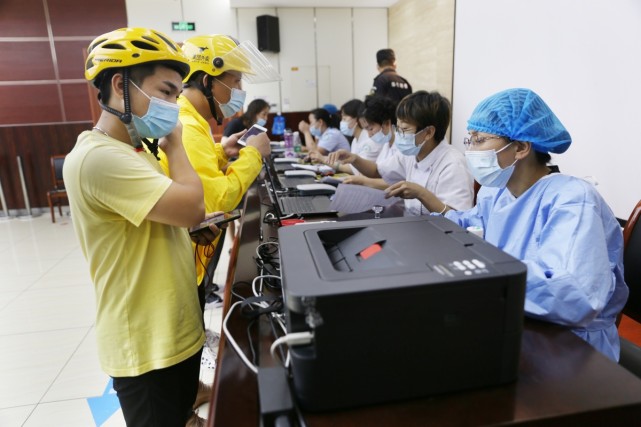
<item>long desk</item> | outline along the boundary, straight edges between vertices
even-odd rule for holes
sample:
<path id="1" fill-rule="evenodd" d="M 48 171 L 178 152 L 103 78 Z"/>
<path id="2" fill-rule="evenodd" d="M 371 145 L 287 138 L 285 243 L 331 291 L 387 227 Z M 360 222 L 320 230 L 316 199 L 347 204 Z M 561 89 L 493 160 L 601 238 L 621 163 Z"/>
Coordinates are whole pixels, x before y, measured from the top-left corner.
<path id="1" fill-rule="evenodd" d="M 558 425 L 587 426 L 641 426 L 641 380 L 608 359 L 564 327 L 526 319 L 524 328 L 518 380 L 512 384 L 381 405 L 324 413 L 302 413 L 308 427 L 328 426 L 339 427 L 390 426 L 483 426 L 491 425 L 514 426 L 554 426 Z M 218 427 L 261 425 L 256 376 L 244 365 L 223 334 L 221 338 L 208 425 Z M 227 313 L 234 298 L 230 293 L 231 285 L 240 281 L 251 281 L 257 272 L 253 257 L 262 232 L 265 238 L 276 235 L 276 228 L 261 222 L 264 211 L 265 194 L 259 184 L 254 184 L 245 198 L 245 214 L 231 256 L 225 292 L 223 313 Z M 250 354 L 247 333 L 248 321 L 235 311 L 229 322 L 230 331 L 245 353 Z M 255 328 L 254 339 L 262 347 L 260 354 L 269 356 L 270 335 L 266 328 Z M 260 366 L 274 365 L 274 360 L 260 360 Z M 392 370 L 394 361 L 390 361 L 390 366 L 381 366 L 381 372 Z"/>

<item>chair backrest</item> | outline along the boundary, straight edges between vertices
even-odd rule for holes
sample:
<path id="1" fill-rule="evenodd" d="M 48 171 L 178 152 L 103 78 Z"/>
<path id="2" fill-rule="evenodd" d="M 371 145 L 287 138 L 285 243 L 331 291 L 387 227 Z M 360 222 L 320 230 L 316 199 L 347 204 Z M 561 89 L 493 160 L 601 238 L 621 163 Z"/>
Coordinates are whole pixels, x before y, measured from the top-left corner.
<path id="1" fill-rule="evenodd" d="M 66 155 L 51 155 L 51 166 L 52 180 L 55 189 L 59 189 L 61 190 L 65 188 L 64 186 L 63 171 L 63 166 Z"/>
<path id="2" fill-rule="evenodd" d="M 637 222 L 641 216 L 641 201 L 639 201 L 633 210 L 623 230 L 624 240 L 624 270 L 625 280 L 630 292 L 628 300 L 623 310 L 625 315 L 641 323 L 641 226 L 637 226 Z"/>

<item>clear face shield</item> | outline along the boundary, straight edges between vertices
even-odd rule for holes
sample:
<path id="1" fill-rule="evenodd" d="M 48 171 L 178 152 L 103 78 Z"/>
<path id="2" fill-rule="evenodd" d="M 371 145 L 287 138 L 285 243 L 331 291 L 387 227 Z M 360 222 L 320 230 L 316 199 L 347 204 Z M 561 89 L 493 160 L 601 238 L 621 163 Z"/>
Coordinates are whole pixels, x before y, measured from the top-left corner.
<path id="1" fill-rule="evenodd" d="M 243 74 L 242 79 L 250 84 L 273 82 L 282 80 L 281 76 L 264 55 L 249 41 L 244 41 L 222 57 L 226 69 L 238 71 Z"/>

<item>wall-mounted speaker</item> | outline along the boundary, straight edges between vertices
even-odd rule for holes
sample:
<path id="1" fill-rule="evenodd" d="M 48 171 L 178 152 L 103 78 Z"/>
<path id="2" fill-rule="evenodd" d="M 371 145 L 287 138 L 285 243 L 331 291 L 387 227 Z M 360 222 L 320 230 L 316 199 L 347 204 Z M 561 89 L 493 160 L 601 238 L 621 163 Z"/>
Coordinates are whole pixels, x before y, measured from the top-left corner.
<path id="1" fill-rule="evenodd" d="M 278 17 L 267 15 L 256 16 L 257 27 L 258 49 L 261 51 L 268 51 L 277 53 L 280 51 L 279 32 L 279 22 Z"/>

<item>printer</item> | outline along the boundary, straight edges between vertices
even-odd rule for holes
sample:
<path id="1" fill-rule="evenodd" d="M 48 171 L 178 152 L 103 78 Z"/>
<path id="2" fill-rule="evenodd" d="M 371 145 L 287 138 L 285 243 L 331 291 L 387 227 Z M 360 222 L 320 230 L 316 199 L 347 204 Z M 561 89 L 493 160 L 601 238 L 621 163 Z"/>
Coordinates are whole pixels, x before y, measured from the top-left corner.
<path id="1" fill-rule="evenodd" d="M 512 382 L 517 377 L 523 320 L 526 273 L 525 264 L 441 216 L 423 216 L 352 221 L 310 223 L 279 228 L 283 292 L 288 332 L 313 332 L 313 342 L 290 347 L 290 365 L 294 394 L 302 408 L 312 411 L 322 411 L 426 396 Z"/>

